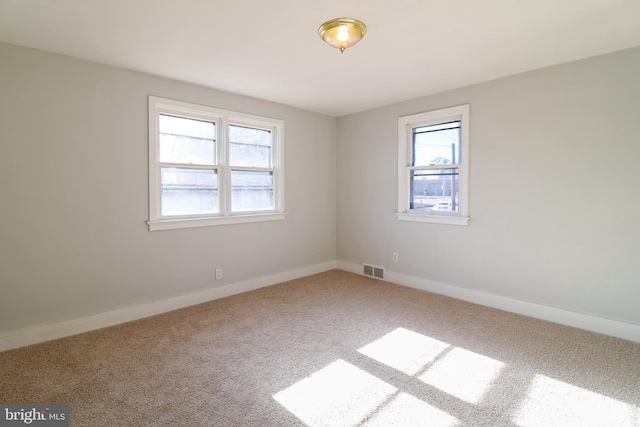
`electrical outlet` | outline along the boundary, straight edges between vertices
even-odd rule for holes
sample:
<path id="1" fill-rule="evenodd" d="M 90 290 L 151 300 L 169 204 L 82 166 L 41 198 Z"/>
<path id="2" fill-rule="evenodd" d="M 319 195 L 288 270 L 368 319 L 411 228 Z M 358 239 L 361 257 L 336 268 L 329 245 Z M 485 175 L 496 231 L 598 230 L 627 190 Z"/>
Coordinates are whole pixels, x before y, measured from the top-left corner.
<path id="1" fill-rule="evenodd" d="M 222 269 L 220 268 L 216 268 L 215 273 L 215 279 L 217 280 L 221 280 L 223 276 L 222 273 Z"/>
<path id="2" fill-rule="evenodd" d="M 392 261 L 394 262 L 398 262 L 399 258 L 398 254 L 397 252 L 393 252 L 392 255 Z"/>

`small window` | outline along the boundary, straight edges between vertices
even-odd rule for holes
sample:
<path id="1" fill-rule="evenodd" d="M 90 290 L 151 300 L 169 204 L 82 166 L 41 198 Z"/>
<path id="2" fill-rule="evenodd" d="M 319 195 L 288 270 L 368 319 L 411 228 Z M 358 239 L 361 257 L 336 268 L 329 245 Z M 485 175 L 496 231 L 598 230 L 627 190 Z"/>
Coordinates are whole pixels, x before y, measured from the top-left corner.
<path id="1" fill-rule="evenodd" d="M 469 148 L 468 127 L 469 105 L 455 107 L 407 116 L 399 117 L 398 166 L 398 220 L 464 225 L 468 224 L 468 158 Z"/>
<path id="2" fill-rule="evenodd" d="M 150 229 L 155 230 L 284 219 L 282 146 L 283 121 L 275 119 L 254 116 L 149 96 L 149 143 Z"/>

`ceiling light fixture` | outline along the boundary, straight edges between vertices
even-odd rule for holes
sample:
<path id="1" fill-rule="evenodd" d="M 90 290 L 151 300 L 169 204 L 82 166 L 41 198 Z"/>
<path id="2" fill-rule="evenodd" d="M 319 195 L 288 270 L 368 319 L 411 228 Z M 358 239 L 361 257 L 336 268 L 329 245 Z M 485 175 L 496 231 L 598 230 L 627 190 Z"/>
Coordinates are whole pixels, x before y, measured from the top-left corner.
<path id="1" fill-rule="evenodd" d="M 343 53 L 345 49 L 354 45 L 362 39 L 366 33 L 367 29 L 366 25 L 362 22 L 358 20 L 350 18 L 336 18 L 328 21 L 322 24 L 318 30 L 319 36 L 328 44 L 338 49 Z"/>

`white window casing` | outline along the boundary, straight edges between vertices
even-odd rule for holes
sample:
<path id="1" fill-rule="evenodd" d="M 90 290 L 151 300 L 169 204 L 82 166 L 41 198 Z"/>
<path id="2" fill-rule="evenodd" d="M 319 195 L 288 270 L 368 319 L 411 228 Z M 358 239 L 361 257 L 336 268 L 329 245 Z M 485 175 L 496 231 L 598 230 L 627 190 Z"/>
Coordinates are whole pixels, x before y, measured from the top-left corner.
<path id="1" fill-rule="evenodd" d="M 398 220 L 456 225 L 467 225 L 469 220 L 469 104 L 405 116 L 399 117 L 398 122 L 398 209 L 396 215 Z M 429 161 L 418 164 L 414 150 L 417 150 L 416 135 L 420 129 L 435 129 L 434 134 L 449 124 L 458 130 L 459 139 L 451 143 L 453 154 L 447 159 L 438 158 L 440 162 Z M 442 198 L 437 199 L 433 196 L 427 196 L 428 192 L 426 187 L 422 190 L 424 195 L 417 196 L 416 176 L 422 178 L 425 185 L 430 182 L 431 187 L 442 178 Z M 445 175 L 449 175 L 449 186 L 445 186 Z M 429 154 L 435 153 L 437 148 L 434 144 Z M 414 197 L 421 197 L 419 204 L 414 202 Z M 445 193 L 449 188 L 449 195 Z"/>
<path id="2" fill-rule="evenodd" d="M 284 187 L 283 141 L 284 121 L 156 97 L 149 95 L 149 219 L 147 223 L 151 231 L 253 222 L 280 220 L 284 219 Z M 250 156 L 262 156 L 262 164 L 256 165 L 250 163 L 230 165 L 230 126 L 239 129 L 245 128 L 248 133 L 261 134 L 265 142 L 233 145 L 244 145 Z M 167 123 L 172 120 L 188 124 L 202 125 L 213 130 L 208 137 L 193 136 L 193 132 L 170 135 L 179 141 L 170 147 L 179 153 L 170 152 L 171 160 L 161 159 L 161 138 L 160 123 Z M 180 183 L 180 173 L 200 181 L 211 179 L 209 185 L 194 183 L 188 184 Z M 245 187 L 232 189 L 232 173 L 245 177 Z M 174 184 L 173 193 L 163 186 L 163 176 L 169 176 Z M 198 195 L 192 206 L 188 197 L 182 196 L 189 193 Z M 170 209 L 169 194 L 178 195 Z M 267 186 L 255 185 L 256 179 L 267 182 Z M 205 151 L 210 160 L 199 160 Z M 243 207 L 238 207 L 242 203 L 248 204 Z M 206 206 L 202 207 L 201 198 Z M 234 210 L 233 203 L 238 205 Z"/>

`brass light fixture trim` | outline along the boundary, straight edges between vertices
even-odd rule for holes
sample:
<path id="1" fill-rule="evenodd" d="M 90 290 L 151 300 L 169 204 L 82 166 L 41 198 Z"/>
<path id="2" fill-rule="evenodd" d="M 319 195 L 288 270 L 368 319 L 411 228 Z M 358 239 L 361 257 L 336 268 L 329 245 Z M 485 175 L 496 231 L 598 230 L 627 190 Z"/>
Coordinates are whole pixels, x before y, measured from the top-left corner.
<path id="1" fill-rule="evenodd" d="M 324 23 L 319 27 L 318 32 L 319 36 L 328 44 L 338 49 L 343 53 L 345 49 L 354 45 L 362 39 L 366 33 L 367 29 L 366 25 L 362 22 L 356 19 L 350 18 L 335 18 Z"/>

